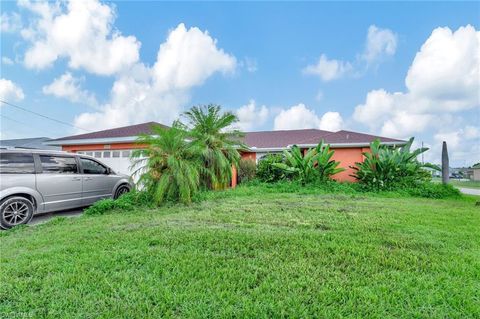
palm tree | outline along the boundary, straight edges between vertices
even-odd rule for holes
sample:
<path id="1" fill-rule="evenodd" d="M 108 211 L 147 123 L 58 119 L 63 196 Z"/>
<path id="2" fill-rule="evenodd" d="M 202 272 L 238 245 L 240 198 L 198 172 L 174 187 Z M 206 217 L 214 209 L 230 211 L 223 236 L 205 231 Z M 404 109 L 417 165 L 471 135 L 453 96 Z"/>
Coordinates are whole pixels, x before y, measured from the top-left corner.
<path id="1" fill-rule="evenodd" d="M 222 112 L 219 105 L 212 104 L 204 106 L 195 106 L 183 114 L 187 122 L 183 126 L 185 129 L 190 128 L 189 137 L 194 145 L 200 150 L 202 159 L 204 166 L 201 171 L 201 182 L 204 187 L 209 188 L 228 185 L 232 177 L 232 166 L 238 167 L 240 156 L 238 149 L 244 147 L 241 138 L 244 135 L 239 131 L 231 128 L 237 120 L 236 116 L 229 112 Z"/>
<path id="2" fill-rule="evenodd" d="M 181 128 L 178 124 L 174 124 L 172 128 L 166 129 L 160 126 L 152 126 L 153 135 L 141 135 L 136 142 L 146 145 L 145 149 L 137 150 L 132 155 L 135 159 L 132 166 L 134 170 L 133 177 L 139 177 L 139 184 L 147 191 L 151 193 L 155 201 L 158 205 L 168 200 L 179 201 L 183 203 L 187 203 L 191 202 L 192 196 L 198 191 L 200 182 L 200 173 L 201 165 L 199 149 L 187 140 L 187 132 Z"/>

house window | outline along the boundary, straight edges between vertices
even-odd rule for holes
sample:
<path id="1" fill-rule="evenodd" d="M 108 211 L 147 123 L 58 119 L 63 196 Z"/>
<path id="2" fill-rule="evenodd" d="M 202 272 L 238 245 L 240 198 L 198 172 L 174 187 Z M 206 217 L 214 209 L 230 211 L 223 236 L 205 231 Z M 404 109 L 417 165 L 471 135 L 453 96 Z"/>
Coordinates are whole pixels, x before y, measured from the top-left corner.
<path id="1" fill-rule="evenodd" d="M 106 151 L 103 153 L 103 157 L 106 158 L 110 158 L 111 156 L 111 152 L 110 151 Z"/>
<path id="2" fill-rule="evenodd" d="M 122 151 L 122 157 L 126 158 L 130 157 L 130 150 L 125 150 L 127 151 Z"/>
<path id="3" fill-rule="evenodd" d="M 94 152 L 94 157 L 97 158 L 101 158 L 102 156 L 102 152 Z"/>
<path id="4" fill-rule="evenodd" d="M 112 153 L 112 157 L 115 158 L 119 158 L 120 156 L 120 151 L 113 151 Z"/>
<path id="5" fill-rule="evenodd" d="M 94 152 L 85 152 L 86 155 L 91 156 L 92 156 L 92 153 Z"/>

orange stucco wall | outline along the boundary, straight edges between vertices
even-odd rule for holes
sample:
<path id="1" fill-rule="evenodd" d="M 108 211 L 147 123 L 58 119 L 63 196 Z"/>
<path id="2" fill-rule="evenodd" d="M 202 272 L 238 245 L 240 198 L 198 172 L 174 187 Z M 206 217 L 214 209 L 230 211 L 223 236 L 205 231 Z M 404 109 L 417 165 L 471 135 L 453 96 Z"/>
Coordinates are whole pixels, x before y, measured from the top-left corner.
<path id="1" fill-rule="evenodd" d="M 252 152 L 242 152 L 241 154 L 241 158 L 244 159 L 250 159 L 255 161 L 256 159 L 256 153 Z"/>
<path id="2" fill-rule="evenodd" d="M 64 145 L 62 146 L 62 150 L 70 152 L 97 150 L 106 150 L 110 149 L 114 150 L 137 149 L 145 147 L 145 145 L 136 143 L 117 143 L 115 144 L 97 144 L 75 145 Z"/>
<path id="3" fill-rule="evenodd" d="M 360 162 L 363 161 L 363 157 L 362 153 L 371 151 L 368 147 L 364 148 L 339 148 L 333 149 L 335 152 L 332 159 L 340 162 L 339 166 L 346 170 L 333 176 L 334 179 L 341 181 L 355 182 L 357 180 L 351 176 L 354 171 L 350 166 L 354 166 L 356 162 Z M 91 150 L 110 150 L 136 149 L 145 147 L 145 145 L 134 143 L 117 143 L 108 145 L 102 144 L 72 145 L 66 145 L 62 146 L 62 150 L 72 152 Z M 241 159 L 247 159 L 256 160 L 256 153 L 252 152 L 241 152 Z M 237 169 L 232 166 L 232 177 L 231 186 L 234 187 L 237 185 Z"/>
<path id="4" fill-rule="evenodd" d="M 355 171 L 349 166 L 355 166 L 355 162 L 362 162 L 364 157 L 362 153 L 364 152 L 368 152 L 370 148 L 339 148 L 333 149 L 335 152 L 331 159 L 340 162 L 339 166 L 346 170 L 333 176 L 334 179 L 339 181 L 356 182 L 355 178 L 351 176 Z"/>

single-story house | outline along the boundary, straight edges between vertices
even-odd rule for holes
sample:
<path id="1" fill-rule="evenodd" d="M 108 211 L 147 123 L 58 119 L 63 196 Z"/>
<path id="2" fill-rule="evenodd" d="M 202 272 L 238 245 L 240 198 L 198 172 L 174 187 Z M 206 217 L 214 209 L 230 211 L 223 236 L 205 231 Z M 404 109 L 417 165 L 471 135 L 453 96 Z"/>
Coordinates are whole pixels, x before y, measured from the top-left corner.
<path id="1" fill-rule="evenodd" d="M 36 137 L 34 138 L 26 138 L 16 139 L 0 140 L 0 148 L 5 149 L 37 149 L 58 150 L 62 149 L 58 146 L 49 145 L 47 144 L 52 138 L 44 137 Z"/>
<path id="2" fill-rule="evenodd" d="M 333 159 L 340 162 L 339 166 L 346 169 L 333 177 L 340 181 L 356 181 L 351 175 L 354 171 L 349 167 L 363 160 L 362 152 L 369 152 L 369 143 L 378 138 L 382 144 L 396 146 L 404 145 L 406 141 L 343 130 L 335 132 L 314 129 L 301 129 L 299 130 L 288 130 L 249 132 L 245 133 L 244 142 L 249 149 L 241 152 L 242 158 L 249 158 L 258 162 L 265 155 L 271 153 L 279 153 L 296 145 L 304 149 L 315 147 L 323 139 L 335 152 Z M 96 157 L 117 171 L 127 174 L 131 174 L 130 167 L 130 156 L 132 150 L 144 147 L 143 145 L 136 143 L 137 136 L 143 133 L 150 134 L 152 125 L 161 125 L 168 129 L 168 127 L 155 122 L 148 122 L 140 124 L 99 131 L 95 132 L 65 137 L 49 141 L 50 145 L 60 146 L 65 151 L 82 153 Z M 236 176 L 233 177 L 232 186 L 236 185 Z"/>

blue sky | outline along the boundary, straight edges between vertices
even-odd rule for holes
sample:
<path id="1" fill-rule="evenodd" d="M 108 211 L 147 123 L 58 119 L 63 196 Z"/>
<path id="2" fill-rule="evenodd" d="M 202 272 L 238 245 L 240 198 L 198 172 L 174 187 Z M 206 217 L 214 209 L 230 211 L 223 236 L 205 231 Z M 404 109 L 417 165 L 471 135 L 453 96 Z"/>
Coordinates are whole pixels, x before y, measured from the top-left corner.
<path id="1" fill-rule="evenodd" d="M 64 3 L 37 4 L 26 1 L 2 3 L 1 87 L 2 99 L 75 126 L 62 125 L 5 105 L 1 106 L 1 138 L 41 136 L 55 137 L 154 120 L 168 124 L 190 105 L 217 103 L 238 114 L 241 128 L 245 130 L 291 129 L 312 127 L 331 130 L 347 129 L 402 138 L 411 136 L 431 147 L 426 159 L 437 162 L 442 139 L 447 140 L 451 149 L 452 162 L 457 165 L 467 165 L 480 161 L 479 74 L 480 44 L 480 3 L 438 2 L 412 3 L 380 2 L 259 2 L 99 2 L 91 0 L 79 5 Z"/>

